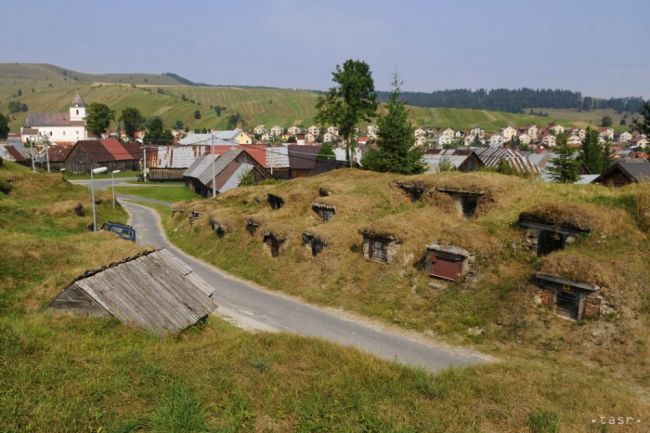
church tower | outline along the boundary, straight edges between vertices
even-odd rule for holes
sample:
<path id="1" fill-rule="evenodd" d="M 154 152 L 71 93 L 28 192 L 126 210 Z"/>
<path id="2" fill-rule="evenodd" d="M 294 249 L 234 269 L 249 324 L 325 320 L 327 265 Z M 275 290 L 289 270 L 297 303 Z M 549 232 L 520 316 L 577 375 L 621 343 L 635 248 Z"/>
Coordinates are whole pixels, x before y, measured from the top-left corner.
<path id="1" fill-rule="evenodd" d="M 70 121 L 83 121 L 86 116 L 86 106 L 80 95 L 78 91 L 77 91 L 72 101 L 72 103 L 69 109 L 70 117 Z"/>

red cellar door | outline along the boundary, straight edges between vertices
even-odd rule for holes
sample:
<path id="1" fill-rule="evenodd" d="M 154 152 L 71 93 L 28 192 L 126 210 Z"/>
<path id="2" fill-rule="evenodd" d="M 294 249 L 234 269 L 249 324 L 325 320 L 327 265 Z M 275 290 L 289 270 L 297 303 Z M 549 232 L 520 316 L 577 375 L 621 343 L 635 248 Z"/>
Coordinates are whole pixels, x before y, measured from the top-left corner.
<path id="1" fill-rule="evenodd" d="M 461 275 L 463 263 L 462 260 L 455 260 L 447 258 L 439 257 L 434 256 L 432 260 L 431 275 L 441 278 L 454 281 Z"/>

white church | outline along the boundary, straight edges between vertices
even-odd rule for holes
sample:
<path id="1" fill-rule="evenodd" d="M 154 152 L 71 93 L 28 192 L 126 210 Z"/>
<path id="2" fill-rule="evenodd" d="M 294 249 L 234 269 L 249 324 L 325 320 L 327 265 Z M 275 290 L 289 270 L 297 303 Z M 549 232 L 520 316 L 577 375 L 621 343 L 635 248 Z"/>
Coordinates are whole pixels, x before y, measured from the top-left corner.
<path id="1" fill-rule="evenodd" d="M 86 105 L 77 91 L 68 112 L 58 113 L 28 113 L 24 126 L 21 127 L 21 140 L 24 144 L 29 141 L 34 142 L 40 142 L 45 136 L 52 144 L 65 143 L 73 143 L 79 140 L 83 140 L 88 138 L 87 132 L 85 127 L 86 109 Z"/>

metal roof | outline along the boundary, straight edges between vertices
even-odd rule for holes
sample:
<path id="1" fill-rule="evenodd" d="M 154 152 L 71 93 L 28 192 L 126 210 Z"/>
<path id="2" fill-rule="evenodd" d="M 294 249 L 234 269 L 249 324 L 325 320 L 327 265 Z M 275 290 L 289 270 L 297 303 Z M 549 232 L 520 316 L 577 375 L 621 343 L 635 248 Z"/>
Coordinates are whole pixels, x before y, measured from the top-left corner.
<path id="1" fill-rule="evenodd" d="M 126 324 L 151 330 L 162 333 L 179 331 L 195 323 L 213 311 L 217 306 L 211 297 L 214 290 L 184 263 L 164 249 L 142 254 L 94 271 L 86 272 L 64 290 L 51 304 L 52 308 L 86 311 L 89 309 L 110 314 Z"/>
<path id="2" fill-rule="evenodd" d="M 158 146 L 158 148 L 148 153 L 148 159 L 147 163 L 150 168 L 188 169 L 198 157 L 209 152 L 209 146 L 191 145 L 187 146 Z"/>
<path id="3" fill-rule="evenodd" d="M 214 163 L 214 171 L 215 175 L 219 174 L 232 162 L 236 159 L 238 155 L 244 151 L 241 149 L 234 149 L 229 151 L 218 157 Z M 202 173 L 198 173 L 197 179 L 204 185 L 209 185 L 214 177 L 212 175 L 213 171 L 208 163 Z"/>
<path id="4" fill-rule="evenodd" d="M 644 159 L 638 158 L 623 158 L 618 160 L 606 170 L 596 179 L 596 183 L 607 177 L 617 170 L 622 172 L 634 182 L 638 182 L 643 180 L 650 181 L 650 162 Z"/>
<path id="5" fill-rule="evenodd" d="M 45 113 L 29 112 L 27 115 L 24 125 L 26 127 L 69 126 L 84 126 L 84 121 L 71 121 L 69 117 L 69 113 Z"/>
<path id="6" fill-rule="evenodd" d="M 570 286 L 576 288 L 582 289 L 591 292 L 599 290 L 600 287 L 597 285 L 577 282 L 555 275 L 539 272 L 535 273 L 535 277 L 539 280 L 547 281 L 565 286 Z"/>
<path id="7" fill-rule="evenodd" d="M 266 167 L 270 169 L 271 167 L 276 168 L 289 168 L 288 146 L 278 146 L 274 147 L 267 148 L 266 153 Z"/>
<path id="8" fill-rule="evenodd" d="M 179 145 L 236 145 L 237 143 L 233 141 L 237 134 L 231 137 L 231 134 L 223 134 L 223 132 L 233 132 L 231 131 L 217 131 L 210 133 L 191 133 L 179 140 Z M 237 131 L 241 132 L 241 130 L 233 130 Z M 230 137 L 232 138 L 225 138 Z"/>
<path id="9" fill-rule="evenodd" d="M 210 167 L 219 157 L 219 155 L 209 154 L 197 157 L 195 161 L 190 166 L 183 174 L 183 176 L 193 178 L 200 179 L 200 175 Z"/>
<path id="10" fill-rule="evenodd" d="M 245 175 L 249 171 L 254 169 L 253 165 L 246 163 L 240 163 L 234 162 L 229 165 L 234 167 L 231 173 L 227 170 L 223 170 L 217 178 L 216 186 L 218 192 L 222 193 L 224 192 L 238 187 L 240 182 L 241 177 Z"/>
<path id="11" fill-rule="evenodd" d="M 505 160 L 514 170 L 521 174 L 538 174 L 542 171 L 536 165 L 532 163 L 522 154 L 515 150 L 506 148 L 478 147 L 473 149 L 486 168 L 497 169 L 501 160 Z"/>

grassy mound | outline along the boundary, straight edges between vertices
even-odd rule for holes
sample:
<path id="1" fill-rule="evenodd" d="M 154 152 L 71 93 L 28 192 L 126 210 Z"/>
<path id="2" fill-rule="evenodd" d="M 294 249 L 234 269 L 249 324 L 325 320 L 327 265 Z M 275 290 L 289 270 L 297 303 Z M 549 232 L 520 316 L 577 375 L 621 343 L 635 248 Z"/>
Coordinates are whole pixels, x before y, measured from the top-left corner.
<path id="1" fill-rule="evenodd" d="M 272 185 L 242 188 L 218 196 L 215 201 L 189 202 L 182 205 L 200 213 L 200 219 L 190 226 L 186 216 L 177 215 L 164 221 L 171 239 L 182 248 L 229 271 L 269 287 L 319 303 L 343 308 L 415 329 L 442 334 L 452 341 L 478 344 L 497 353 L 523 346 L 533 357 L 577 360 L 650 384 L 650 368 L 644 360 L 650 343 L 650 278 L 648 241 L 643 219 L 639 217 L 640 199 L 650 192 L 650 184 L 612 190 L 605 187 L 549 184 L 539 181 L 489 173 L 447 173 L 407 177 L 348 169 Z M 615 311 L 612 316 L 581 323 L 565 322 L 537 304 L 537 290 L 530 279 L 537 270 L 554 273 L 574 280 L 598 284 L 602 296 Z M 433 289 L 421 266 L 427 247 L 433 241 L 464 248 L 476 256 L 467 277 L 442 289 Z M 550 224 L 590 229 L 564 250 L 538 258 L 525 242 L 525 231 L 517 224 L 522 213 Z M 389 265 L 370 262 L 362 258 L 362 230 L 390 235 L 400 240 L 398 262 Z M 457 190 L 483 193 L 475 217 L 463 218 L 448 194 L 438 191 Z M 267 229 L 286 235 L 285 247 L 278 257 L 271 257 L 262 243 L 262 235 Z M 315 258 L 301 242 L 301 233 L 310 231 L 328 244 Z M 228 222 L 231 232 L 220 238 L 209 234 L 208 215 L 218 215 Z M 336 215 L 326 223 L 311 208 L 315 201 L 336 206 Z M 424 185 L 426 190 L 416 202 L 398 186 L 400 181 Z M 282 197 L 286 205 L 274 211 L 265 200 L 268 193 Z M 245 221 L 251 217 L 261 224 L 254 237 L 245 230 Z M 631 355 L 621 361 L 619 350 Z M 322 197 L 322 188 L 330 190 L 330 195 Z"/>
<path id="2" fill-rule="evenodd" d="M 586 431 L 598 414 L 630 414 L 638 417 L 650 410 L 650 405 L 638 399 L 635 390 L 593 373 L 592 368 L 572 369 L 568 362 L 520 359 L 462 369 L 452 369 L 433 375 L 385 362 L 351 349 L 284 334 L 247 334 L 215 318 L 180 334 L 163 339 L 143 331 L 126 327 L 115 320 L 52 314 L 46 307 L 54 295 L 78 273 L 136 253 L 140 248 L 106 233 L 91 234 L 87 231 L 88 215 L 78 216 L 74 210 L 78 202 L 87 207 L 88 190 L 63 183 L 56 177 L 0 168 L 0 178 L 11 177 L 17 190 L 0 198 L 0 397 L 0 430 L 10 432 L 318 432 L 444 432 L 493 431 L 512 433 L 549 426 L 562 431 Z M 266 211 L 256 197 L 267 197 L 252 187 L 228 198 L 232 207 L 203 208 L 193 226 L 186 227 L 189 210 L 175 217 L 181 236 L 199 235 L 226 243 L 235 237 L 251 240 L 250 253 L 259 251 L 262 233 L 252 238 L 243 228 L 243 213 L 234 205 L 249 206 L 268 228 L 277 223 L 292 233 L 291 220 L 282 222 Z M 120 210 L 113 211 L 105 196 L 99 208 L 100 219 L 124 220 L 127 216 Z M 330 223 L 318 223 L 315 216 L 311 227 L 343 242 Z M 222 238 L 210 231 L 209 218 L 218 217 L 229 230 Z M 289 238 L 291 255 L 297 240 Z M 312 219 L 311 210 L 305 208 L 304 216 Z"/>

